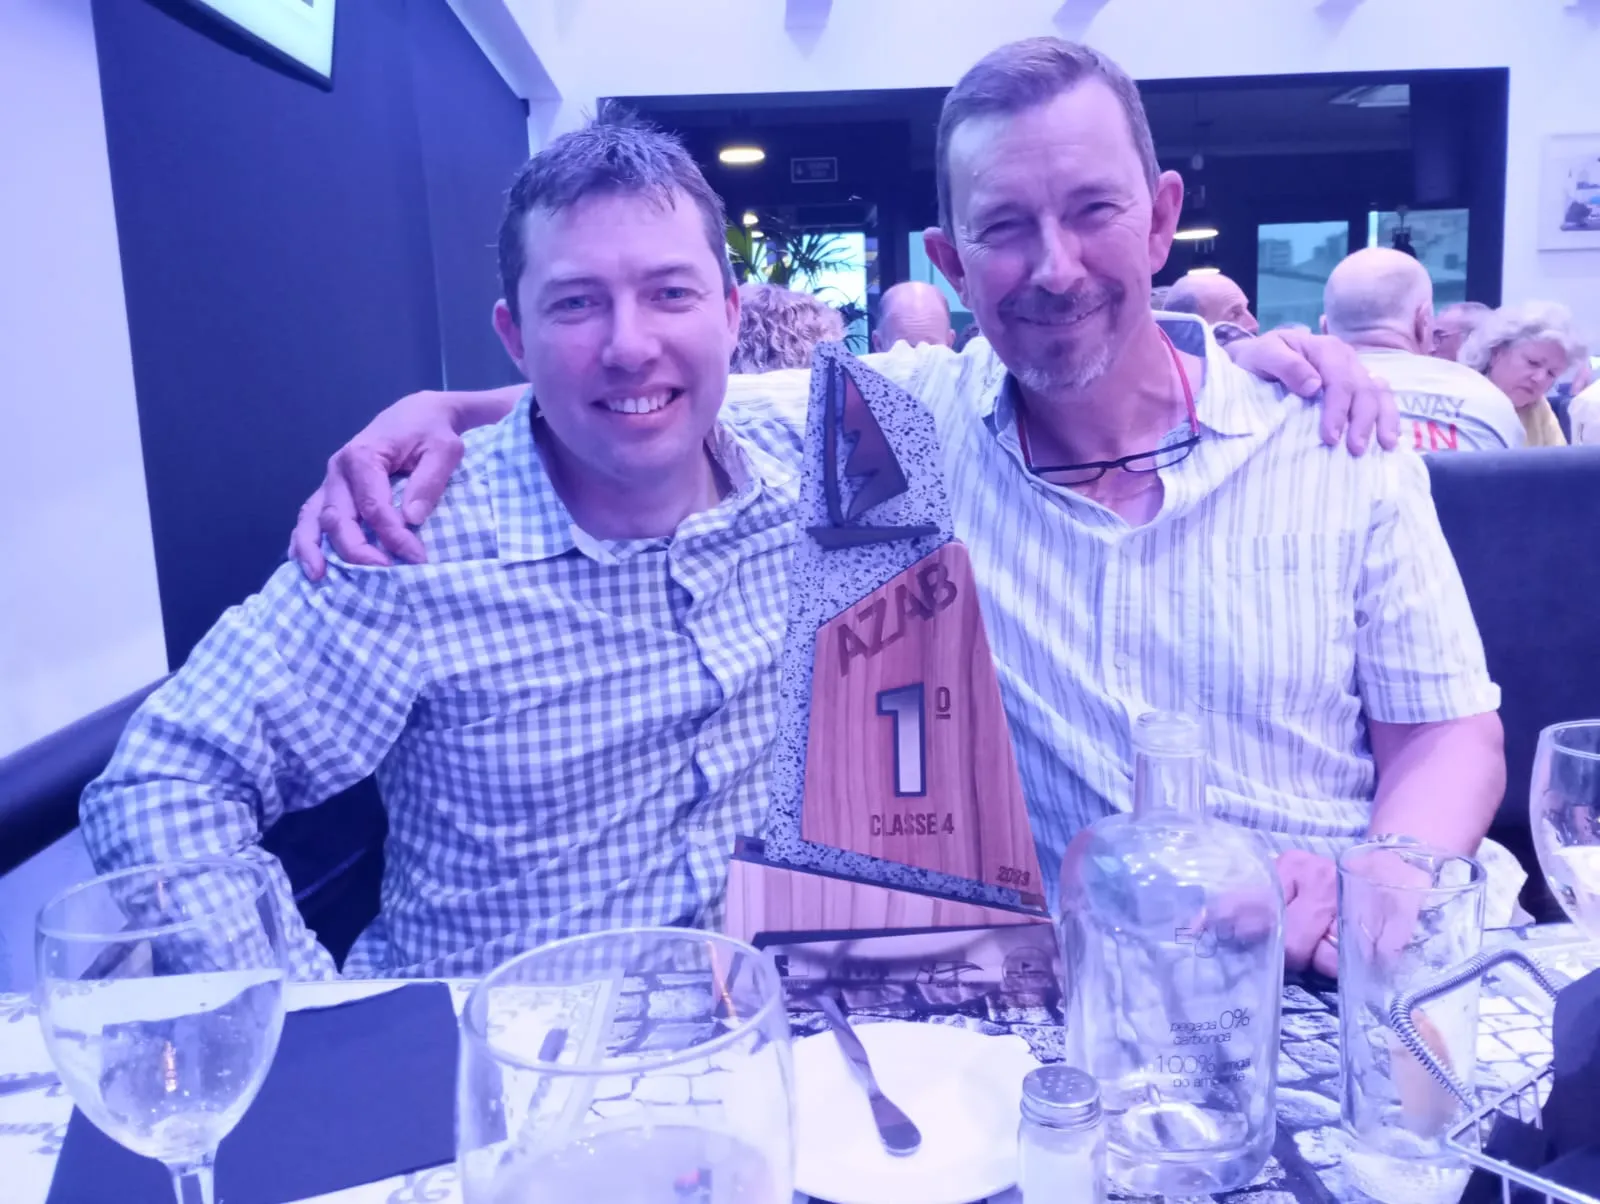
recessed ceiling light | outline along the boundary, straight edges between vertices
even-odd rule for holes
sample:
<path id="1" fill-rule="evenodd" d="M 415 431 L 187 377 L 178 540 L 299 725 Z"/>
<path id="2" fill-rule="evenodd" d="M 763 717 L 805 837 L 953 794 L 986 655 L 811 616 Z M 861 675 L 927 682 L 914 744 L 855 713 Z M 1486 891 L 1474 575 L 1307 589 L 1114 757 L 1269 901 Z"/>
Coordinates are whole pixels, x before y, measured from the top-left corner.
<path id="1" fill-rule="evenodd" d="M 764 239 L 764 232 L 757 228 L 752 228 L 750 231 L 750 237 L 753 239 Z"/>
<path id="2" fill-rule="evenodd" d="M 1176 241 L 1201 241 L 1218 238 L 1219 230 L 1212 226 L 1200 225 L 1178 230 L 1173 236 Z"/>
<path id="3" fill-rule="evenodd" d="M 1186 275 L 1195 276 L 1207 276 L 1220 274 L 1220 268 L 1213 266 L 1198 266 L 1188 270 Z"/>
<path id="4" fill-rule="evenodd" d="M 747 227 L 755 227 L 758 223 L 759 219 L 756 213 L 752 211 L 745 211 L 742 216 L 742 224 Z"/>
<path id="5" fill-rule="evenodd" d="M 723 164 L 733 166 L 742 166 L 758 164 L 764 161 L 765 153 L 762 148 L 752 145 L 733 145 L 720 149 L 718 157 Z"/>

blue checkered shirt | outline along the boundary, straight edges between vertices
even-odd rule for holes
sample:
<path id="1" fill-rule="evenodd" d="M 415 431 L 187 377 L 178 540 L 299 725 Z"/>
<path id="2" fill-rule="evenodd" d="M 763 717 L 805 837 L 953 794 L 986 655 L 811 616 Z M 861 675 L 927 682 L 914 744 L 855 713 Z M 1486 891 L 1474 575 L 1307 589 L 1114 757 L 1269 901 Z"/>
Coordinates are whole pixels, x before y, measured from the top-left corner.
<path id="1" fill-rule="evenodd" d="M 227 853 L 263 860 L 287 902 L 289 882 L 257 838 L 282 814 L 318 803 L 376 771 L 390 822 L 380 916 L 356 943 L 344 968 L 347 975 L 477 975 L 522 949 L 579 932 L 628 925 L 716 922 L 734 836 L 759 831 L 766 807 L 765 763 L 774 717 L 800 445 L 794 419 L 727 412 L 710 445 L 734 487 L 719 507 L 687 518 L 671 539 L 600 541 L 577 528 L 547 479 L 533 441 L 529 397 L 503 422 L 468 434 L 466 456 L 440 506 L 420 532 L 431 557 L 426 565 L 364 568 L 333 560 L 324 583 L 308 583 L 293 563 L 280 567 L 261 592 L 225 614 L 178 673 L 138 710 L 106 772 L 81 800 L 82 831 L 99 870 L 174 857 Z M 329 977 L 336 967 L 289 903 L 284 908 L 295 975 Z"/>

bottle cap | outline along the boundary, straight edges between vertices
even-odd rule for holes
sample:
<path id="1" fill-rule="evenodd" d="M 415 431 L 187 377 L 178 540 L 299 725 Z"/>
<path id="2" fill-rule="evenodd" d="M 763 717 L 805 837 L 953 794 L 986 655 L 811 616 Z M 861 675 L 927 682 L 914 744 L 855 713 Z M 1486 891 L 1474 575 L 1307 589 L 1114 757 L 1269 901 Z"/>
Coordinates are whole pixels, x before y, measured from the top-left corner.
<path id="1" fill-rule="evenodd" d="M 1053 1065 L 1040 1067 L 1028 1073 L 1023 1080 L 1021 1106 L 1023 1118 L 1051 1128 L 1072 1128 L 1089 1127 L 1099 1122 L 1101 1113 L 1100 1092 L 1096 1080 L 1083 1071 L 1068 1066 Z"/>
<path id="2" fill-rule="evenodd" d="M 1159 756 L 1199 756 L 1204 754 L 1203 732 L 1197 720 L 1185 714 L 1154 711 L 1140 715 L 1133 725 L 1133 746 L 1136 752 Z"/>

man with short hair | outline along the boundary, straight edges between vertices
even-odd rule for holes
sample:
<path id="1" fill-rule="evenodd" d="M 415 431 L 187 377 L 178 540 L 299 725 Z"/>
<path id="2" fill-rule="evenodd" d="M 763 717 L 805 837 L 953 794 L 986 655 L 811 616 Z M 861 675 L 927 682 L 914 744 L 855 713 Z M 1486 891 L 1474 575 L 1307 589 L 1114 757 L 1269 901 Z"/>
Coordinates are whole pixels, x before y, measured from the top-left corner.
<path id="1" fill-rule="evenodd" d="M 1343 456 L 1318 439 L 1318 415 L 1235 370 L 1198 322 L 1180 317 L 1158 327 L 1147 304 L 1152 273 L 1166 255 L 1181 204 L 1181 181 L 1159 170 L 1133 82 L 1092 50 L 1039 38 L 990 55 L 949 96 L 939 137 L 941 228 L 926 233 L 929 251 L 975 312 L 987 337 L 960 357 L 935 344 L 873 356 L 872 365 L 922 399 L 937 420 L 956 533 L 971 550 L 1023 781 L 1050 888 L 1068 839 L 1088 821 L 1128 805 L 1132 716 L 1156 706 L 1209 713 L 1217 809 L 1296 851 L 1279 862 L 1290 892 L 1300 962 L 1330 931 L 1332 886 L 1312 852 L 1330 853 L 1373 827 L 1474 846 L 1493 775 L 1486 734 L 1439 729 L 1436 749 L 1474 779 L 1469 790 L 1435 772 L 1441 760 L 1399 728 L 1444 696 L 1436 711 L 1494 707 L 1451 593 L 1448 552 L 1420 514 L 1414 479 L 1391 482 L 1392 458 Z M 455 422 L 468 427 L 507 397 L 408 398 L 335 459 L 329 482 L 303 513 L 293 546 L 311 574 L 320 566 L 319 523 L 348 560 L 377 554 L 349 536 L 354 500 L 383 541 L 410 560 L 426 554 L 380 493 L 386 473 L 429 463 L 432 479 L 407 491 L 402 505 L 426 508 L 441 465 L 452 458 Z M 803 431 L 809 374 L 797 372 L 730 379 L 727 410 L 754 420 L 774 416 Z M 1371 728 L 1385 770 L 1376 813 L 1357 668 L 1391 728 Z M 1233 482 L 1233 475 L 1280 430 L 1293 433 L 1268 479 Z M 1242 343 L 1241 357 L 1260 357 L 1295 340 L 1274 336 Z M 1360 598 L 1360 613 L 1328 609 L 1339 599 Z M 1406 557 L 1414 527 L 1423 564 Z M 1430 808 L 1436 796 L 1460 799 L 1455 809 Z M 1181 398 L 1193 391 L 1202 399 L 1192 417 Z M 1252 533 L 1237 549 L 1227 542 L 1233 529 Z"/>
<path id="2" fill-rule="evenodd" d="M 1197 314 L 1214 327 L 1225 324 L 1237 327 L 1249 336 L 1259 332 L 1259 324 L 1249 309 L 1248 299 L 1240 286 L 1230 278 L 1219 273 L 1191 273 L 1182 277 L 1168 290 L 1161 308 L 1166 311 Z"/>
<path id="3" fill-rule="evenodd" d="M 1280 852 L 1289 963 L 1336 969 L 1333 856 L 1364 836 L 1403 836 L 1464 853 L 1477 851 L 1503 793 L 1505 772 L 1498 702 L 1461 580 L 1436 519 L 1424 466 L 1414 455 L 1330 456 L 1316 436 L 1315 416 L 1234 366 L 1200 323 L 1157 324 L 1148 306 L 1151 276 L 1166 260 L 1182 207 L 1182 179 L 1159 168 L 1136 84 L 1111 61 L 1089 48 L 1041 37 L 1003 47 L 983 59 L 946 95 L 936 148 L 941 227 L 928 233 L 928 252 L 980 322 L 1006 372 L 983 384 L 921 380 L 912 389 L 940 417 L 956 529 L 968 542 L 1041 852 L 1059 853 L 1078 826 L 1130 805 L 1131 719 L 1147 709 L 1199 712 L 1208 737 L 1211 813 L 1261 832 Z M 1084 623 L 1076 638 L 1062 637 L 1069 615 Z M 1053 583 L 1045 596 L 1030 578 Z"/>
<path id="4" fill-rule="evenodd" d="M 953 346 L 955 338 L 949 305 L 942 292 L 934 284 L 918 281 L 905 281 L 892 286 L 881 296 L 877 329 L 873 333 L 872 342 L 874 351 L 888 351 L 900 341 L 915 347 L 924 344 Z"/>
<path id="5" fill-rule="evenodd" d="M 265 864 L 282 903 L 294 976 L 327 976 L 336 968 L 296 911 L 281 867 L 258 839 L 284 812 L 314 806 L 375 771 L 389 819 L 381 915 L 359 938 L 344 968 L 349 975 L 472 976 L 545 941 L 601 928 L 715 922 L 733 838 L 758 827 L 766 810 L 765 759 L 778 694 L 773 662 L 785 619 L 784 579 L 797 499 L 796 439 L 789 425 L 750 413 L 720 417 L 741 309 L 723 244 L 723 206 L 679 142 L 633 123 L 606 120 L 553 141 L 517 174 L 498 241 L 504 293 L 492 319 L 509 355 L 531 383 L 503 422 L 474 431 L 438 507 L 420 529 L 432 552 L 428 565 L 334 562 L 319 585 L 287 563 L 258 594 L 225 614 L 178 673 L 138 710 L 107 770 L 82 796 L 82 831 L 98 870 L 200 854 L 236 856 Z"/>
<path id="6" fill-rule="evenodd" d="M 1512 402 L 1488 378 L 1464 365 L 1426 354 L 1433 341 L 1432 280 L 1418 259 L 1391 248 L 1374 247 L 1356 251 L 1335 267 L 1325 285 L 1323 330 L 1354 347 L 1369 370 L 1389 383 L 1402 419 L 1402 444 L 1423 452 L 1498 449 L 1523 446 L 1526 438 Z"/>
<path id="7" fill-rule="evenodd" d="M 1447 305 L 1435 315 L 1430 354 L 1441 359 L 1456 361 L 1463 343 L 1493 311 L 1490 306 L 1474 301 L 1463 301 Z"/>

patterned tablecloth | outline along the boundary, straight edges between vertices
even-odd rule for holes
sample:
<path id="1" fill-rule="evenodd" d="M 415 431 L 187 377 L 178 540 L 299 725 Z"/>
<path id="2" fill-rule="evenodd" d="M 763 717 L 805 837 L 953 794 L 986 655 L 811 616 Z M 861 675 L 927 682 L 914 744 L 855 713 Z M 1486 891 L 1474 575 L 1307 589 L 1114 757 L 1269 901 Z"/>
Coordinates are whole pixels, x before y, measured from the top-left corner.
<path id="1" fill-rule="evenodd" d="M 1226 1204 L 1365 1204 L 1366 1198 L 1347 1182 L 1341 1162 L 1345 1139 L 1339 1125 L 1337 996 L 1332 982 L 1295 981 L 1285 988 L 1278 1080 L 1279 1123 L 1274 1155 L 1253 1184 L 1217 1199 Z M 44 1204 L 72 1108 L 71 1100 L 53 1076 L 34 1009 L 24 996 L 0 996 L 0 1196 L 8 1204 Z M 1494 981 L 1482 997 L 1479 1044 L 1479 1089 L 1507 1086 L 1529 1075 L 1549 1060 L 1548 1002 L 1526 992 L 1514 977 Z M 850 1010 L 864 1022 L 888 1017 L 958 1025 L 990 1034 L 1012 1033 L 1024 1038 L 1039 1058 L 1050 1062 L 1061 1057 L 1059 1018 L 1050 1008 L 1015 1007 L 999 1001 L 930 1002 L 929 996 L 910 989 L 890 1002 L 852 1003 Z M 460 1199 L 454 1168 L 446 1166 L 318 1198 L 319 1204 L 456 1204 Z M 1590 951 L 1567 925 L 1492 933 L 1492 940 L 1522 945 L 1558 975 L 1573 978 L 1594 965 Z M 294 983 L 289 994 L 291 1009 L 321 1007 L 381 992 L 399 984 L 375 982 Z M 799 1012 L 792 1017 L 796 1037 L 821 1030 L 822 1020 L 815 1014 Z M 458 1011 L 471 984 L 451 983 Z M 1017 1204 L 1016 1192 L 995 1199 L 994 1204 Z"/>

